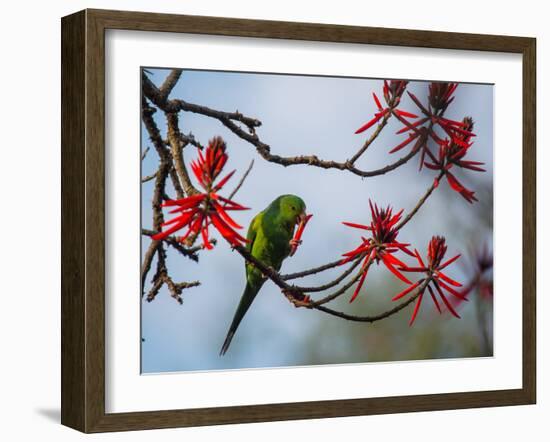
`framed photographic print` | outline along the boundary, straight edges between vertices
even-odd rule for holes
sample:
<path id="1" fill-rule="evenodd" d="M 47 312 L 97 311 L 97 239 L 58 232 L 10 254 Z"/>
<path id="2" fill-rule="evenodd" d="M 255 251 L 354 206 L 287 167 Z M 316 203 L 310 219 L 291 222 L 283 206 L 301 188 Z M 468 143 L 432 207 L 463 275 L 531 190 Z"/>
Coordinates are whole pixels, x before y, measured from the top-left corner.
<path id="1" fill-rule="evenodd" d="M 85 10 L 62 19 L 62 423 L 85 432 L 112 431 L 526 404 L 536 402 L 535 307 L 535 39 L 528 38 L 95 10 Z"/>

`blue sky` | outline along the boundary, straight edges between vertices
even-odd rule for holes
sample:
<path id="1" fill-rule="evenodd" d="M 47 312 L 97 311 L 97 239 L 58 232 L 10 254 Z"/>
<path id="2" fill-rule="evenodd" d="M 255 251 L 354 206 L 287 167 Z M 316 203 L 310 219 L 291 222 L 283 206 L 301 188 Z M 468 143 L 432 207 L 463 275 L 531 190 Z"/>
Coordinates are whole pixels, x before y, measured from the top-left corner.
<path id="1" fill-rule="evenodd" d="M 162 289 L 154 302 L 142 304 L 142 372 L 225 369 L 467 356 L 476 356 L 475 312 L 471 305 L 465 307 L 462 320 L 434 316 L 432 304 L 426 301 L 413 329 L 406 326 L 410 311 L 373 325 L 352 323 L 291 306 L 272 283 L 267 282 L 241 325 L 227 355 L 221 358 L 218 353 L 244 286 L 244 266 L 241 258 L 222 241 L 214 251 L 202 253 L 199 265 L 169 251 L 169 270 L 176 280 L 201 280 L 202 286 L 183 292 L 184 302 L 181 307 Z M 381 97 L 381 80 L 185 70 L 170 96 L 225 111 L 239 111 L 264 122 L 258 130 L 259 137 L 271 146 L 272 153 L 283 155 L 314 154 L 326 159 L 345 160 L 354 154 L 370 132 L 355 136 L 354 131 L 372 117 L 375 107 L 372 97 L 373 90 Z M 185 133 L 192 132 L 203 145 L 216 134 L 226 139 L 230 158 L 225 170 L 239 171 L 226 187 L 228 194 L 253 158 L 256 165 L 235 200 L 249 207 L 250 211 L 235 213 L 236 222 L 247 226 L 253 216 L 280 194 L 293 193 L 301 196 L 314 216 L 307 228 L 299 252 L 283 264 L 283 272 L 295 271 L 331 261 L 357 245 L 358 235 L 340 223 L 346 221 L 369 222 L 368 200 L 409 210 L 433 180 L 434 172 L 425 169 L 419 173 L 416 159 L 393 173 L 366 179 L 345 172 L 304 166 L 284 167 L 264 161 L 249 144 L 232 134 L 216 120 L 195 114 L 180 114 L 180 128 Z M 450 253 L 465 252 L 473 244 L 492 240 L 493 85 L 461 84 L 446 116 L 457 120 L 468 114 L 474 118 L 477 135 L 470 159 L 487 162 L 487 173 L 456 173 L 468 187 L 484 191 L 482 201 L 472 207 L 443 183 L 413 220 L 400 233 L 400 238 L 424 251 L 432 234 L 446 235 Z M 403 286 L 381 267 L 368 274 L 367 292 L 350 305 L 345 297 L 334 306 L 357 314 L 378 312 L 392 306 L 390 299 Z M 397 160 L 402 153 L 391 155 L 387 152 L 402 140 L 394 134 L 399 125 L 392 121 L 357 164 L 359 168 L 374 169 Z M 153 186 L 152 182 L 142 185 L 142 226 L 151 228 L 151 194 Z M 152 148 L 142 165 L 144 176 L 155 171 L 159 161 Z M 427 82 L 411 82 L 407 89 L 426 98 Z M 152 82 L 160 85 L 169 71 L 162 69 L 150 69 Z M 334 271 L 302 280 L 309 285 L 329 281 Z M 458 278 L 467 278 L 458 264 L 448 273 Z M 197 157 L 195 148 L 183 151 L 187 162 Z M 410 100 L 404 99 L 402 109 L 417 112 Z M 164 117 L 158 111 L 154 117 L 164 133 Z M 142 126 L 142 150 L 149 144 L 146 132 Z M 148 245 L 148 238 L 143 238 L 143 251 Z"/>

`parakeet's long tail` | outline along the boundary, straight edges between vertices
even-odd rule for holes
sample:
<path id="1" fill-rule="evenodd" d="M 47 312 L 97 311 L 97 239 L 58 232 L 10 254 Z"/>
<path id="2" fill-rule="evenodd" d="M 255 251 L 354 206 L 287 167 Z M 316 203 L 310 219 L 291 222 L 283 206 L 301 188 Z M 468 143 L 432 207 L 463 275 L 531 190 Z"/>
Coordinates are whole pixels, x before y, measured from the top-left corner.
<path id="1" fill-rule="evenodd" d="M 260 289 L 261 285 L 258 287 L 254 287 L 247 283 L 239 304 L 236 311 L 230 327 L 224 342 L 221 348 L 220 352 L 220 356 L 223 356 L 227 351 L 229 347 L 233 337 L 239 325 L 249 308 Z"/>

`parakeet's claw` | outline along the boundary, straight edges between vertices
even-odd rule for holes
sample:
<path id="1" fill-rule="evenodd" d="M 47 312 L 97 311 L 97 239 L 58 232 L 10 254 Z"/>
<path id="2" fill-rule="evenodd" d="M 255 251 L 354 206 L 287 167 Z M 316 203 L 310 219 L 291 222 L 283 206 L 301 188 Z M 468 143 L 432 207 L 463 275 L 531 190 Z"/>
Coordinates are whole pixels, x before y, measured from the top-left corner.
<path id="1" fill-rule="evenodd" d="M 302 240 L 295 239 L 291 239 L 289 242 L 290 246 L 290 256 L 293 256 L 295 253 L 299 245 L 301 245 L 302 241 Z"/>

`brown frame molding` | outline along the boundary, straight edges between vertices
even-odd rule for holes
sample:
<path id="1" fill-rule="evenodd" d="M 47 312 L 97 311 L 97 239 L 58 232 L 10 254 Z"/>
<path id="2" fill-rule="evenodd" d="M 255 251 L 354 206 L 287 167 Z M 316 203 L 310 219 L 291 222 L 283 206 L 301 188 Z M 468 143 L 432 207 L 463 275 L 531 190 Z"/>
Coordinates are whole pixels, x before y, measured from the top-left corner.
<path id="1" fill-rule="evenodd" d="M 100 10 L 86 10 L 62 18 L 62 339 L 62 424 L 86 432 L 114 431 L 315 418 L 527 404 L 535 404 L 536 396 L 536 91 L 536 42 L 534 38 L 301 23 Z M 105 199 L 104 42 L 105 29 L 119 29 L 287 39 L 517 53 L 523 56 L 523 383 L 522 389 L 293 403 L 105 414 L 105 315 L 104 292 Z"/>

